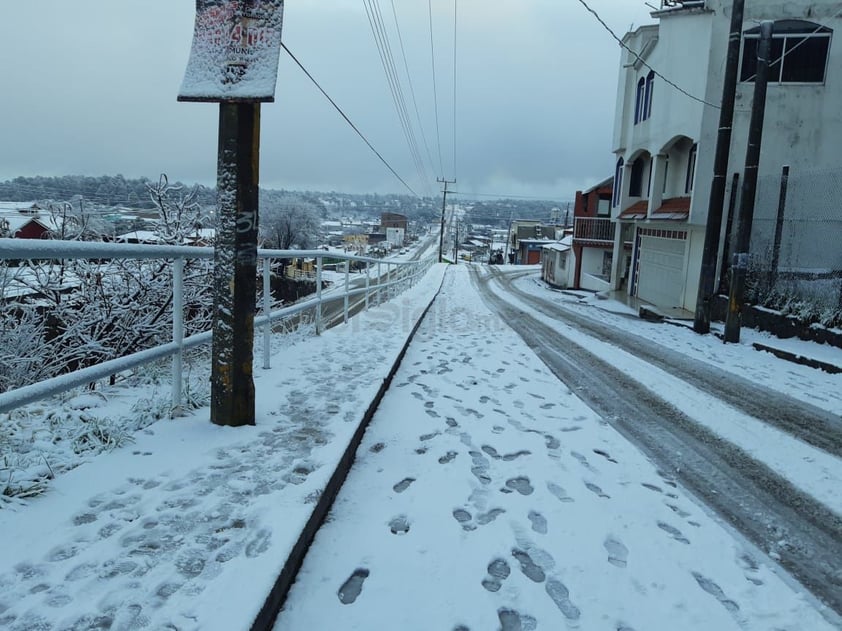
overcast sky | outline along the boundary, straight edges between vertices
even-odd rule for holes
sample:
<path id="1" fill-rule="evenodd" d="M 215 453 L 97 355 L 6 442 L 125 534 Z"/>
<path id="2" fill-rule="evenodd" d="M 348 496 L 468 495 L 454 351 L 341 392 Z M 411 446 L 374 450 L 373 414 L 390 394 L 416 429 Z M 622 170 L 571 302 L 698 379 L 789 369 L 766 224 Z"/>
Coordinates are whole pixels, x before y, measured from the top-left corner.
<path id="1" fill-rule="evenodd" d="M 398 120 L 362 0 L 286 0 L 282 39 L 406 182 L 420 194 L 439 191 L 435 177 L 456 178 L 458 192 L 571 199 L 574 192 L 612 174 L 611 135 L 620 50 L 618 45 L 577 0 L 458 0 L 456 126 L 454 153 L 454 0 L 432 0 L 439 132 L 435 124 L 428 0 L 394 0 L 423 129 L 419 132 L 408 83 L 403 88 L 428 175 L 424 182 L 413 163 Z M 23 175 L 104 174 L 154 178 L 165 171 L 172 180 L 215 184 L 218 107 L 214 104 L 176 102 L 190 47 L 195 11 L 193 0 L 28 0 L 3 2 L 0 11 L 0 181 Z M 356 192 L 407 192 L 282 50 L 275 103 L 262 105 L 261 186 L 275 188 Z M 589 0 L 618 35 L 652 20 L 644 0 Z M 405 80 L 390 0 L 379 0 L 398 68 Z"/>

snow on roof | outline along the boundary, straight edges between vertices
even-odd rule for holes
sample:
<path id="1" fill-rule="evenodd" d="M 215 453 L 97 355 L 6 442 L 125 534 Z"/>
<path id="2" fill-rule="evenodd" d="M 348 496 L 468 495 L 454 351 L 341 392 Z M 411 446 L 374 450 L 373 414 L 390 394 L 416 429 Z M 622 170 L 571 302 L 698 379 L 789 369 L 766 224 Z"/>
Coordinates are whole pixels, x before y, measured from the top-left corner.
<path id="1" fill-rule="evenodd" d="M 147 230 L 137 230 L 116 236 L 115 240 L 119 242 L 124 241 L 153 242 L 160 242 L 161 238 L 156 232 Z"/>
<path id="2" fill-rule="evenodd" d="M 556 242 L 545 245 L 542 249 L 563 252 L 570 250 L 570 244 L 564 244 L 560 242 Z"/>

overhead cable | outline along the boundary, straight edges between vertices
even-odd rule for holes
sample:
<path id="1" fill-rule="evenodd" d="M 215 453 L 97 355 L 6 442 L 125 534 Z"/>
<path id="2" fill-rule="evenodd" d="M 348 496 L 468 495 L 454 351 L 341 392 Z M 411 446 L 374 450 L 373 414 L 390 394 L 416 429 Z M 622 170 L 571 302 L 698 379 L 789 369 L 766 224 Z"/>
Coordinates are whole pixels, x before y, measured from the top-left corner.
<path id="1" fill-rule="evenodd" d="M 374 40 L 380 56 L 381 61 L 396 112 L 412 158 L 422 184 L 428 186 L 429 179 L 426 175 L 414 135 L 410 125 L 409 118 L 391 50 L 388 37 L 377 0 L 363 0 Z"/>
<path id="2" fill-rule="evenodd" d="M 365 143 L 378 158 L 401 183 L 401 184 L 415 196 L 420 197 L 406 182 L 374 147 L 365 136 L 350 119 L 339 106 L 322 87 L 318 82 L 289 49 L 283 41 L 281 46 L 288 55 L 332 105 L 342 117 Z"/>
<path id="3" fill-rule="evenodd" d="M 400 46 L 403 62 L 412 99 L 419 129 L 424 145 L 426 153 L 431 168 L 435 173 L 435 168 L 430 151 L 428 142 L 420 116 L 419 109 L 408 64 L 404 45 L 394 0 L 391 0 L 391 4 Z"/>
<path id="4" fill-rule="evenodd" d="M 651 71 L 666 83 L 693 100 L 703 104 L 718 109 L 722 109 L 720 104 L 710 102 L 687 91 L 665 76 L 648 63 L 635 51 L 630 48 L 611 28 L 595 10 L 589 6 L 585 0 L 578 0 L 597 20 L 620 45 L 623 48 L 629 52 L 635 57 L 635 61 L 640 63 Z"/>
<path id="5" fill-rule="evenodd" d="M 435 53 L 433 29 L 432 4 L 432 0 L 428 0 L 429 17 L 430 41 L 433 87 L 434 103 L 437 140 L 440 175 L 444 177 L 443 165 L 441 149 L 441 140 L 438 109 L 437 86 L 435 59 Z"/>

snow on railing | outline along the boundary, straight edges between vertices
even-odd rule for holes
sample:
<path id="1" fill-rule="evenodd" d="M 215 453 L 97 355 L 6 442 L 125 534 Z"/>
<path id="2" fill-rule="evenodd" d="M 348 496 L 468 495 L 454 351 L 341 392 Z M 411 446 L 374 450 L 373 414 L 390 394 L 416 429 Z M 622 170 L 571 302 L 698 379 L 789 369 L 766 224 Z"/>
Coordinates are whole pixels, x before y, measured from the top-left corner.
<path id="1" fill-rule="evenodd" d="M 270 369 L 270 346 L 272 323 L 311 309 L 316 310 L 315 325 L 317 334 L 324 330 L 323 304 L 342 298 L 342 321 L 347 323 L 351 310 L 358 307 L 368 310 L 372 299 L 379 305 L 397 295 L 401 289 L 410 287 L 434 264 L 434 257 L 416 261 L 392 261 L 319 250 L 258 250 L 258 257 L 262 263 L 262 299 L 263 315 L 254 318 L 254 326 L 263 330 L 263 368 Z M 214 248 L 207 247 L 133 244 L 0 238 L 0 261 L 76 259 L 147 260 L 172 260 L 173 322 L 170 342 L 2 393 L 0 393 L 0 414 L 22 406 L 170 356 L 172 360 L 172 410 L 175 414 L 181 406 L 183 354 L 185 350 L 212 342 L 212 331 L 207 331 L 184 338 L 183 275 L 185 261 L 189 259 L 214 259 Z M 271 312 L 271 266 L 274 259 L 302 258 L 315 259 L 316 297 Z M 322 278 L 325 259 L 344 261 L 344 287 L 341 294 L 332 292 L 325 298 L 322 289 Z M 364 267 L 365 286 L 351 289 L 350 268 L 352 262 Z M 327 322 L 328 327 L 338 321 L 338 314 Z M 362 296 L 353 305 L 350 300 Z"/>

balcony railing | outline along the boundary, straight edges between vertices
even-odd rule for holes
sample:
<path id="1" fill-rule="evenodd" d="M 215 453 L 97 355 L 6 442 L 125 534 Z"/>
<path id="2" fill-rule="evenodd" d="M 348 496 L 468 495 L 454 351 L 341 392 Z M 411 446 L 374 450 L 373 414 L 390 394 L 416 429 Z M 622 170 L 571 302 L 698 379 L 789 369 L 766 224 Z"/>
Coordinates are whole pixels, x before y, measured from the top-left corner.
<path id="1" fill-rule="evenodd" d="M 574 225 L 574 241 L 583 241 L 603 243 L 613 243 L 614 239 L 615 224 L 610 218 L 594 217 L 576 217 Z"/>

